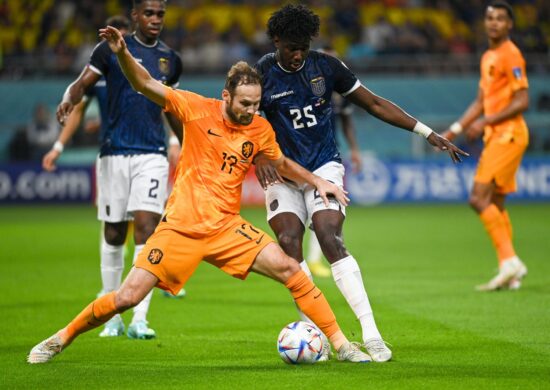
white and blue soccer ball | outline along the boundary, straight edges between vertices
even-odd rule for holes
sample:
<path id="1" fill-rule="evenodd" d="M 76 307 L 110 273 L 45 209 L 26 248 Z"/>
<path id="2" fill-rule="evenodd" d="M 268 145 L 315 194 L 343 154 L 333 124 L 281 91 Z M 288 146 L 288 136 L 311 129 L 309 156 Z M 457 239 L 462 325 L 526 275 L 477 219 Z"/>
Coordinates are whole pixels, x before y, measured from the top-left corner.
<path id="1" fill-rule="evenodd" d="M 280 333 L 278 338 L 277 345 L 279 354 L 283 361 L 288 364 L 312 364 L 317 362 L 322 355 L 323 351 L 323 342 L 321 332 L 313 325 L 309 323 L 301 321 L 296 321 L 285 326 Z"/>

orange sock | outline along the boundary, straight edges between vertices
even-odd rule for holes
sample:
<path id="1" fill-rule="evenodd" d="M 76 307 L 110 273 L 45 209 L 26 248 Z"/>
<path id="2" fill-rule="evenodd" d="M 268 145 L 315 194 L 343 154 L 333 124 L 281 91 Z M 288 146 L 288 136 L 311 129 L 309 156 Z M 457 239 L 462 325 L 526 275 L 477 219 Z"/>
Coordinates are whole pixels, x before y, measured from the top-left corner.
<path id="1" fill-rule="evenodd" d="M 500 264 L 504 260 L 512 257 L 516 255 L 506 223 L 504 218 L 496 205 L 492 204 L 481 212 L 480 218 L 484 226 L 490 237 L 497 252 L 497 256 Z"/>
<path id="2" fill-rule="evenodd" d="M 68 324 L 61 332 L 61 338 L 64 339 L 65 345 L 67 345 L 73 341 L 77 336 L 87 331 L 97 327 L 105 323 L 116 314 L 118 313 L 115 306 L 115 292 L 111 292 L 97 299 L 91 303 Z"/>
<path id="3" fill-rule="evenodd" d="M 510 218 L 508 213 L 507 210 L 503 210 L 501 213 L 502 216 L 505 222 L 508 233 L 510 237 L 510 240 L 513 240 L 513 230 Z"/>
<path id="4" fill-rule="evenodd" d="M 323 294 L 313 283 L 301 269 L 289 278 L 285 285 L 290 291 L 296 303 L 302 312 L 308 316 L 321 330 L 331 342 L 337 351 L 343 343 L 348 341 L 337 324 L 335 316 L 331 308 Z"/>

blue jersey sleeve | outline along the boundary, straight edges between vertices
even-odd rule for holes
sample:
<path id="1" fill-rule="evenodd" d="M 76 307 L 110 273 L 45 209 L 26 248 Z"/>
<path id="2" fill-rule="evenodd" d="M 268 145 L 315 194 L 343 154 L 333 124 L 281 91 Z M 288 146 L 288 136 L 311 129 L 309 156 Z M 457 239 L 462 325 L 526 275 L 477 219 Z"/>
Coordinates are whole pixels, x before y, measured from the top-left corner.
<path id="1" fill-rule="evenodd" d="M 175 51 L 173 52 L 174 56 L 174 71 L 170 78 L 167 81 L 167 85 L 176 87 L 179 82 L 179 78 L 180 78 L 183 71 L 183 67 L 181 58 Z"/>
<path id="2" fill-rule="evenodd" d="M 104 76 L 108 73 L 108 69 L 109 59 L 112 54 L 113 54 L 106 41 L 105 41 L 98 44 L 94 49 L 91 56 L 89 64 L 92 69 L 97 72 Z"/>
<path id="3" fill-rule="evenodd" d="M 358 79 L 344 63 L 340 60 L 332 56 L 325 54 L 320 55 L 325 55 L 328 63 L 333 72 L 334 84 L 334 91 L 335 91 L 344 96 L 352 92 L 359 87 L 360 83 Z"/>

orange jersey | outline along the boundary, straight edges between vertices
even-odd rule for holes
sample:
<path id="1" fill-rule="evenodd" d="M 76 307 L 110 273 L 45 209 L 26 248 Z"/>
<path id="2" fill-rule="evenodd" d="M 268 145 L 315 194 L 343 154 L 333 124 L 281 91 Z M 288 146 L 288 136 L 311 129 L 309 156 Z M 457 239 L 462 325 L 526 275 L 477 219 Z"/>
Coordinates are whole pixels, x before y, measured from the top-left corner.
<path id="1" fill-rule="evenodd" d="M 484 115 L 490 115 L 499 112 L 511 103 L 513 93 L 519 90 L 528 88 L 528 82 L 525 70 L 525 61 L 520 51 L 512 41 L 508 40 L 495 49 L 490 49 L 485 52 L 481 60 L 481 76 L 479 85 L 483 93 Z M 522 114 L 518 115 L 512 118 L 494 125 L 486 126 L 484 137 L 485 142 L 497 139 L 504 143 L 512 140 L 520 144 L 528 144 L 528 130 Z"/>
<path id="2" fill-rule="evenodd" d="M 174 90 L 167 87 L 165 111 L 172 113 L 184 124 L 184 139 L 176 173 L 175 183 L 166 207 L 165 219 L 172 229 L 193 237 L 199 237 L 211 234 L 222 227 L 231 218 L 239 213 L 242 185 L 246 174 L 251 165 L 255 155 L 261 152 L 269 159 L 276 160 L 281 157 L 282 153 L 275 139 L 275 134 L 269 122 L 260 116 L 254 116 L 252 123 L 246 126 L 232 123 L 225 120 L 222 114 L 222 101 L 208 98 L 188 91 Z"/>

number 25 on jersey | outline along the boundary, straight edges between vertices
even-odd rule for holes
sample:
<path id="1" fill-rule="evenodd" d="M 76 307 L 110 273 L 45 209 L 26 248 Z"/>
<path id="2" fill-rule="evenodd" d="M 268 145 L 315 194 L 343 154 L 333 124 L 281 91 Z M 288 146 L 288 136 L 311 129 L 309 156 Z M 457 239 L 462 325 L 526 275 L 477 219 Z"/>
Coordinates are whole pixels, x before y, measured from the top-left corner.
<path id="1" fill-rule="evenodd" d="M 310 104 L 302 109 L 296 108 L 290 109 L 290 114 L 292 117 L 293 125 L 294 129 L 300 129 L 306 127 L 311 127 L 317 125 L 317 121 L 315 116 L 313 113 L 313 109 Z"/>

